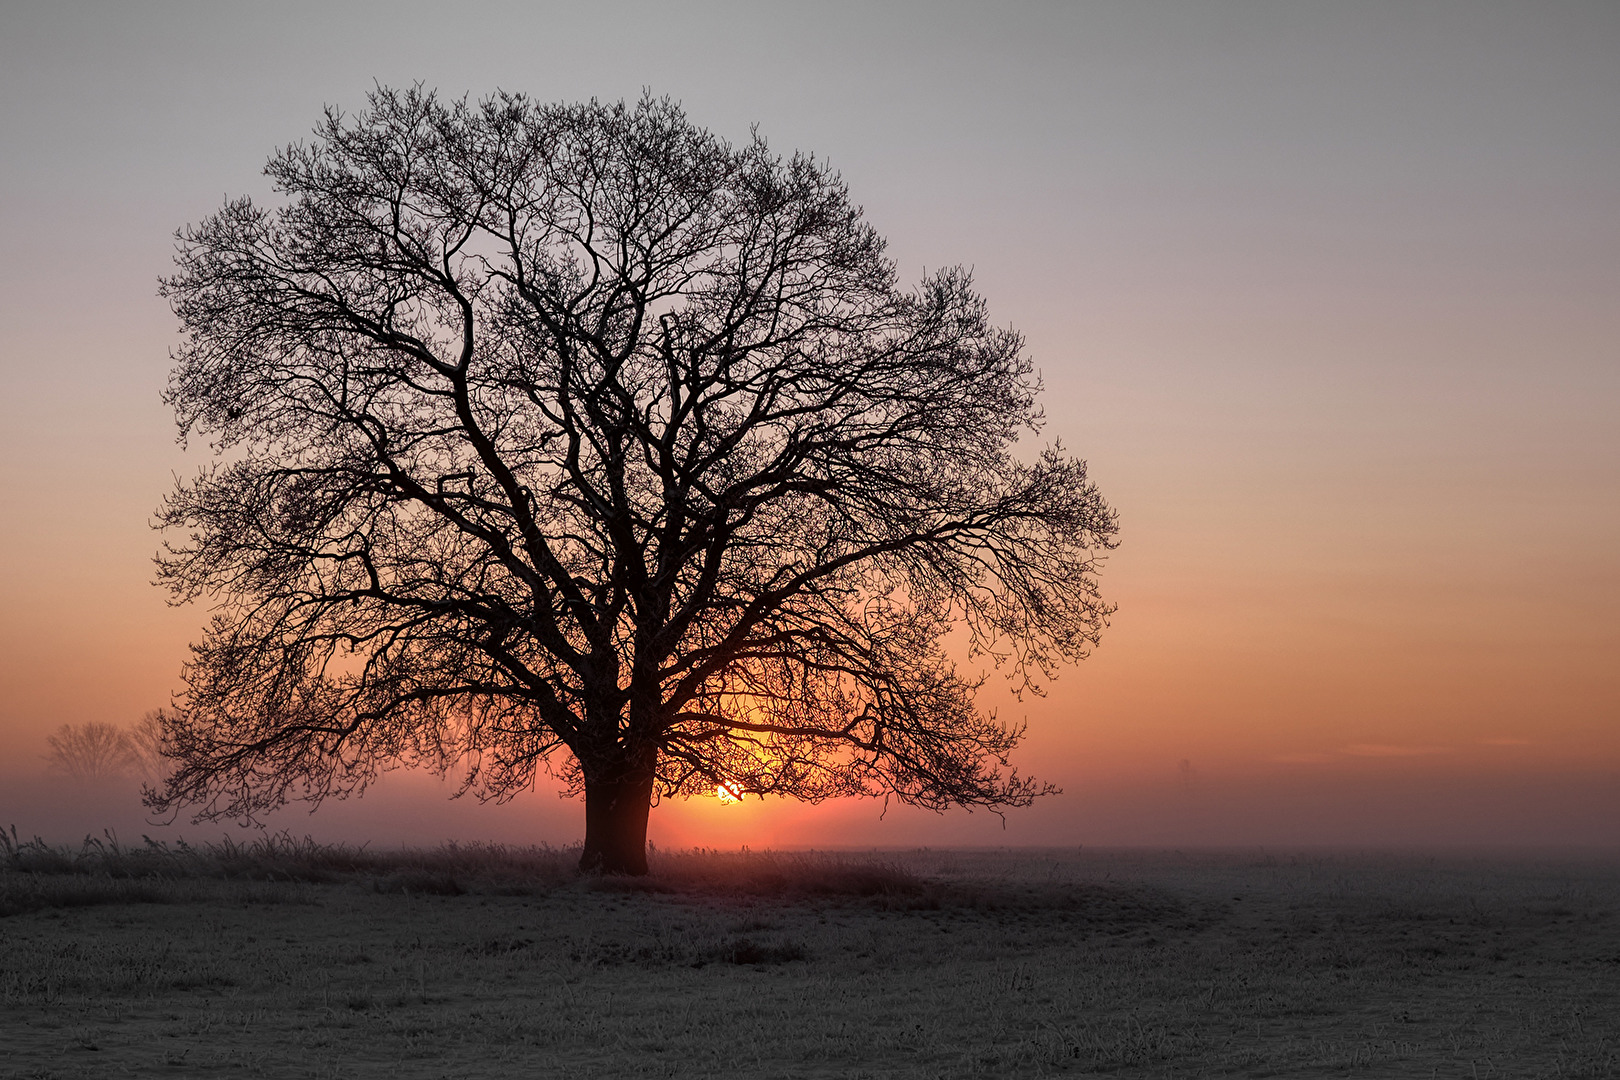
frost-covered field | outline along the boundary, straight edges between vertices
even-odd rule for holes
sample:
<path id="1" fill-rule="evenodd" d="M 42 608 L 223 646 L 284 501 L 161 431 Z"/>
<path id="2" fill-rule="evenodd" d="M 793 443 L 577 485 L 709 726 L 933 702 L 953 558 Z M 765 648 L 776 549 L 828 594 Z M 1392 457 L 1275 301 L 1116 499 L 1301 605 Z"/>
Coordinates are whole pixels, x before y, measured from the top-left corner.
<path id="1" fill-rule="evenodd" d="M 0 1076 L 505 1077 L 509 1076 L 856 1077 L 1016 1076 L 1098 1072 L 1124 1076 L 1612 1076 L 1620 1074 L 1620 866 L 1599 861 L 1065 851 L 931 851 L 861 855 L 663 853 L 649 882 L 584 881 L 567 872 L 569 853 L 486 848 L 397 855 L 273 845 L 266 851 L 66 854 L 12 847 L 0 889 Z"/>

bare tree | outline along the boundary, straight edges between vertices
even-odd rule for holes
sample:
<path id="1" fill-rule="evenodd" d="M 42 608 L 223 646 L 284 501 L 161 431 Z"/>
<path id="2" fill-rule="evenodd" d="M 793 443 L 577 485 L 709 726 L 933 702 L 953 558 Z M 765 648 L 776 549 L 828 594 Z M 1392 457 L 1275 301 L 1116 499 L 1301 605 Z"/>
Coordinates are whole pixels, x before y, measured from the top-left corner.
<path id="1" fill-rule="evenodd" d="M 242 198 L 179 234 L 178 271 L 162 285 L 186 333 L 168 391 L 183 436 L 210 436 L 219 463 L 176 487 L 159 514 L 175 534 L 158 564 L 178 603 L 211 596 L 217 612 L 185 673 L 187 692 L 163 728 L 175 770 L 149 805 L 245 819 L 289 800 L 353 792 L 395 764 L 466 769 L 466 790 L 497 799 L 527 788 L 546 765 L 586 798 L 585 869 L 644 873 L 648 807 L 659 797 L 730 792 L 805 798 L 879 794 L 929 808 L 1022 806 L 1046 789 L 1007 766 L 1022 731 L 983 713 L 941 644 L 949 632 L 1027 689 L 1094 644 L 1108 617 L 1094 578 L 1099 554 L 1114 545 L 1116 520 L 1077 460 L 1056 446 L 1025 451 L 1015 444 L 1038 427 L 1037 384 L 1019 334 L 992 325 L 964 270 L 942 270 L 907 292 L 837 175 L 809 156 L 777 157 L 758 137 L 736 148 L 694 126 L 671 101 L 547 106 L 513 94 L 448 105 L 421 91 L 378 90 L 358 117 L 329 111 L 313 142 L 277 151 L 266 168 L 283 200 L 271 209 Z"/>
<path id="2" fill-rule="evenodd" d="M 133 746 L 127 733 L 115 725 L 93 721 L 74 725 L 63 725 L 53 734 L 47 736 L 48 751 L 45 756 L 49 770 L 83 782 L 97 782 L 127 775 L 136 764 Z"/>
<path id="3" fill-rule="evenodd" d="M 163 779 L 167 765 L 163 741 L 163 726 L 168 709 L 160 708 L 145 713 L 126 733 L 130 751 L 130 760 L 139 771 L 147 784 L 156 784 Z"/>

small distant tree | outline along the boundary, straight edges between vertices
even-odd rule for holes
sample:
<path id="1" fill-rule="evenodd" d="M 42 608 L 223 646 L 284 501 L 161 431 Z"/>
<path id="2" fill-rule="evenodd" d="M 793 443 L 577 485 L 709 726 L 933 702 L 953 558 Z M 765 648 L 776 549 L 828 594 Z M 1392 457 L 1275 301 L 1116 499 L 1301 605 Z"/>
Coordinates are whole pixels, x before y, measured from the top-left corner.
<path id="1" fill-rule="evenodd" d="M 100 722 L 87 722 L 74 725 L 64 724 L 53 734 L 47 736 L 47 766 L 50 771 L 84 782 L 95 782 L 128 775 L 137 765 L 135 747 L 129 735 L 118 726 Z"/>
<path id="2" fill-rule="evenodd" d="M 206 433 L 221 458 L 168 497 L 159 519 L 174 535 L 158 571 L 179 602 L 212 597 L 217 613 L 186 670 L 182 706 L 161 721 L 173 771 L 148 805 L 246 819 L 289 800 L 357 791 L 393 764 L 465 767 L 468 790 L 504 799 L 551 767 L 585 800 L 584 869 L 644 873 L 648 807 L 659 797 L 701 794 L 885 795 L 928 808 L 1022 806 L 1047 789 L 1007 765 L 1022 732 L 974 706 L 981 679 L 960 674 L 942 645 L 954 627 L 969 655 L 989 656 L 1023 689 L 1085 653 L 1107 622 L 1094 571 L 1115 537 L 1116 520 L 1078 460 L 1057 447 L 1015 448 L 1038 428 L 1037 383 L 1017 332 L 993 325 L 966 271 L 948 268 L 908 292 L 838 177 L 809 156 L 778 157 L 758 138 L 736 148 L 693 126 L 674 103 L 541 105 L 511 93 L 447 106 L 428 92 L 379 89 L 358 117 L 330 111 L 313 142 L 278 151 L 266 169 L 283 201 L 272 209 L 242 198 L 179 234 L 178 271 L 162 285 L 186 333 L 168 391 L 183 437 Z"/>
<path id="3" fill-rule="evenodd" d="M 126 734 L 130 749 L 131 762 L 137 767 L 147 784 L 160 783 L 166 773 L 167 765 L 163 743 L 163 726 L 167 709 L 160 708 L 147 712 L 127 730 Z"/>

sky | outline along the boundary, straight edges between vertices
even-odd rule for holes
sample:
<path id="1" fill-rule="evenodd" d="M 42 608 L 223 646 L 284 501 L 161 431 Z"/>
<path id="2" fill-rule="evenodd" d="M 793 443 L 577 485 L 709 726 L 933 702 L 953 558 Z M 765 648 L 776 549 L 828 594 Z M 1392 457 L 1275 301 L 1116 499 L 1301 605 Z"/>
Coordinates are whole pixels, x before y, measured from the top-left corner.
<path id="1" fill-rule="evenodd" d="M 1046 434 L 1087 459 L 1123 530 L 1101 578 L 1118 611 L 1098 650 L 1035 700 L 988 687 L 984 702 L 1029 729 L 1017 763 L 1065 791 L 1007 816 L 926 813 L 878 804 L 666 804 L 653 810 L 652 838 L 665 846 L 1152 845 L 1565 846 L 1620 845 L 1620 62 L 1620 6 L 1610 2 L 801 4 L 37 3 L 0 1 L 0 808 L 22 833 L 181 832 L 144 823 L 130 784 L 87 792 L 42 774 L 46 734 L 65 723 L 127 723 L 168 700 L 207 609 L 169 606 L 152 581 L 157 501 L 204 458 L 180 448 L 160 396 L 178 333 L 155 284 L 170 266 L 174 231 L 237 195 L 269 196 L 261 168 L 272 149 L 306 137 L 327 104 L 358 110 L 372 85 L 421 83 L 451 97 L 518 89 L 544 101 L 670 95 L 700 124 L 735 142 L 755 123 L 777 149 L 810 151 L 839 169 L 908 280 L 940 265 L 969 265 L 996 321 L 1022 330 L 1045 385 Z M 582 835 L 582 807 L 544 789 L 504 807 L 449 802 L 431 777 L 391 776 L 363 799 L 272 816 L 271 828 L 384 844 L 466 839 L 568 843 Z"/>

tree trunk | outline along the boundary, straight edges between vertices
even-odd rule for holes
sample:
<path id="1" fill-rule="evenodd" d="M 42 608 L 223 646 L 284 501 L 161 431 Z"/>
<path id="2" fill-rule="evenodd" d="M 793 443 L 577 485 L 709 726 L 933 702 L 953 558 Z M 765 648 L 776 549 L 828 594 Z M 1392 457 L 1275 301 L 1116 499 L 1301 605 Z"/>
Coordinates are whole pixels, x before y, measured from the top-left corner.
<path id="1" fill-rule="evenodd" d="M 654 776 L 654 769 L 620 768 L 593 777 L 592 770 L 586 770 L 585 783 L 586 811 L 586 833 L 580 868 L 582 872 L 639 875 L 647 874 L 646 839 Z"/>

